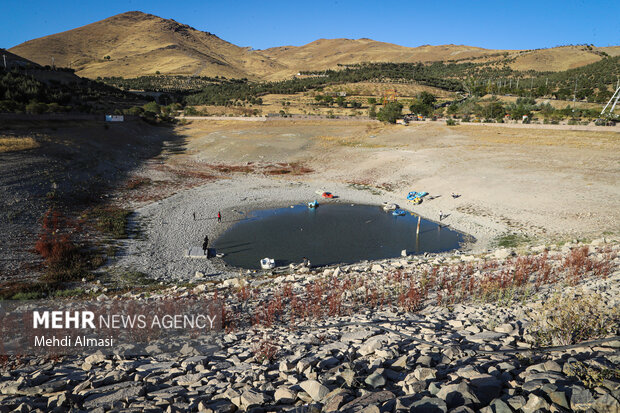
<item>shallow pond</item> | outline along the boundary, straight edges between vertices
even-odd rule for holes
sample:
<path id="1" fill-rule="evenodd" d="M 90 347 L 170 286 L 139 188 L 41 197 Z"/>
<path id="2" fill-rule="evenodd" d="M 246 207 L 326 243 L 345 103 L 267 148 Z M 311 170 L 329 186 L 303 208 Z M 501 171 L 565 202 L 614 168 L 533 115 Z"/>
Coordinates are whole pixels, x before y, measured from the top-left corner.
<path id="1" fill-rule="evenodd" d="M 309 209 L 306 205 L 253 211 L 222 234 L 213 244 L 218 253 L 225 253 L 224 260 L 231 266 L 253 269 L 260 268 L 260 259 L 267 257 L 275 259 L 277 266 L 300 263 L 305 256 L 316 266 L 398 257 L 404 249 L 410 253 L 439 252 L 458 249 L 465 240 L 465 234 L 440 226 L 434 222 L 422 219 L 419 237 L 415 235 L 419 216 L 408 212 L 403 216 L 395 216 L 378 206 L 342 204 L 321 204 L 317 209 Z"/>

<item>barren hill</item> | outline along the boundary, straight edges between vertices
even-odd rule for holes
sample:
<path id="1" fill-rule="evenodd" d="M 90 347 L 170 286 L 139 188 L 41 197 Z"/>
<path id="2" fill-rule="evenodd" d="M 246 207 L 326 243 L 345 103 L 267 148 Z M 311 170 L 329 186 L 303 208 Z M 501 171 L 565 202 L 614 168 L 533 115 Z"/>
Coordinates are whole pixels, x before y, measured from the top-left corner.
<path id="1" fill-rule="evenodd" d="M 253 77 L 252 73 L 268 72 L 281 69 L 277 64 L 262 56 L 227 42 L 208 32 L 203 32 L 171 20 L 135 11 L 121 14 L 75 29 L 29 41 L 12 48 L 10 51 L 40 64 L 49 64 L 54 56 L 56 65 L 74 68 L 78 75 L 87 77 L 108 76 L 134 77 L 144 75 L 152 75 L 159 71 L 163 74 L 175 74 L 236 77 Z"/>
<path id="2" fill-rule="evenodd" d="M 496 55 L 498 51 L 459 45 L 451 45 L 433 46 L 427 45 L 413 48 L 366 39 L 320 39 L 305 45 L 297 47 L 291 46 L 276 47 L 262 50 L 261 53 L 285 65 L 290 69 L 307 70 L 318 70 L 337 67 L 338 64 L 352 64 L 364 62 L 418 62 L 454 60 L 485 57 L 491 55 Z"/>
<path id="3" fill-rule="evenodd" d="M 170 74 L 216 76 L 270 80 L 280 80 L 305 70 L 320 70 L 337 68 L 339 64 L 351 64 L 367 62 L 418 62 L 451 61 L 493 62 L 519 70 L 560 71 L 599 61 L 605 54 L 620 55 L 620 46 L 601 48 L 582 46 L 570 46 L 536 50 L 493 50 L 461 45 L 451 45 L 408 47 L 366 39 L 320 39 L 302 46 L 285 46 L 256 51 L 234 45 L 210 33 L 201 31 L 175 21 L 135 11 L 121 14 L 75 29 L 29 41 L 12 48 L 11 52 L 43 65 L 50 65 L 53 57 L 56 65 L 74 68 L 79 76 L 94 78 L 100 76 L 136 77 L 141 75 Z"/>

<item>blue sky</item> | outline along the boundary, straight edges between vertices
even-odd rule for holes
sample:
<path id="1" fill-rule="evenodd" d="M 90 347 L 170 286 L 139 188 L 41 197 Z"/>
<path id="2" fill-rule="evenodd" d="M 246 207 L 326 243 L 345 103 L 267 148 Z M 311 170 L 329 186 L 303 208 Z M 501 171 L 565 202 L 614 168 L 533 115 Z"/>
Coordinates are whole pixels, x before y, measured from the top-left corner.
<path id="1" fill-rule="evenodd" d="M 301 0 L 225 1 L 196 0 L 168 1 L 109 0 L 105 1 L 77 0 L 26 0 L 20 1 L 0 0 L 0 47 L 9 48 L 28 40 L 85 25 L 126 11 L 137 10 L 176 20 L 202 30 L 213 33 L 225 40 L 240 46 L 250 46 L 258 49 L 286 45 L 302 45 L 320 38 L 366 38 L 413 47 L 426 44 L 462 44 L 494 49 L 528 49 L 570 44 L 594 44 L 598 46 L 620 45 L 620 0 L 582 1 L 561 0 L 545 1 L 475 1 L 388 1 L 372 0 L 305 1 Z"/>

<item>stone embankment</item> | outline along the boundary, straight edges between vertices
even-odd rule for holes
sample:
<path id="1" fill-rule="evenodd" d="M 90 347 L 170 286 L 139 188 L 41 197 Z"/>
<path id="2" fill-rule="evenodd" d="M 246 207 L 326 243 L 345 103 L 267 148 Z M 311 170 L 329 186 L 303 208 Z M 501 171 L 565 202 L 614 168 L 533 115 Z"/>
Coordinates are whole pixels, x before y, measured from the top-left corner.
<path id="1" fill-rule="evenodd" d="M 230 313 L 226 330 L 217 335 L 218 351 L 209 355 L 195 354 L 190 347 L 173 356 L 128 357 L 94 354 L 86 357 L 70 356 L 57 360 L 28 357 L 8 360 L 0 379 L 0 412 L 17 411 L 130 411 L 273 412 L 500 412 L 575 411 L 616 412 L 620 409 L 618 314 L 620 267 L 620 243 L 598 240 L 586 246 L 576 243 L 559 246 L 527 248 L 518 254 L 506 248 L 482 255 L 410 257 L 313 271 L 305 268 L 289 273 L 170 288 L 149 294 L 148 298 L 203 296 L 222 296 Z M 608 311 L 606 331 L 585 338 L 587 342 L 604 336 L 608 341 L 544 350 L 537 347 L 566 344 L 560 330 L 548 330 L 548 304 L 560 297 L 595 297 L 603 312 Z M 129 293 L 124 296 L 147 299 L 145 293 Z M 562 325 L 578 334 L 577 325 Z M 120 299 L 101 295 L 98 300 Z M 558 318 L 567 309 L 557 308 Z"/>

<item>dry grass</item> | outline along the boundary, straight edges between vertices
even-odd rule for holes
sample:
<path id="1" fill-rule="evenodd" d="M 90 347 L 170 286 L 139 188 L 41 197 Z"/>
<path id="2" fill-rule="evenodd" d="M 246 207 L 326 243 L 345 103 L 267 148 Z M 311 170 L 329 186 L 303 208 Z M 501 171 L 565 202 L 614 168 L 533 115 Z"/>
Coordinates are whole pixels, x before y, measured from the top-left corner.
<path id="1" fill-rule="evenodd" d="M 13 136 L 5 136 L 3 134 L 0 138 L 0 153 L 19 151 L 33 149 L 39 147 L 40 145 L 34 138 L 25 136 L 21 136 L 17 137 Z"/>
<path id="2" fill-rule="evenodd" d="M 536 146 L 557 146 L 583 149 L 583 148 L 606 149 L 616 151 L 620 150 L 620 134 L 615 132 L 595 131 L 576 131 L 528 128 L 492 127 L 486 127 L 479 125 L 472 125 L 460 124 L 458 131 L 469 135 L 478 141 L 485 144 L 502 144 Z"/>
<path id="3" fill-rule="evenodd" d="M 348 137 L 336 136 L 323 135 L 316 137 L 322 146 L 330 146 L 334 145 L 339 146 L 359 148 L 381 148 L 386 147 L 386 145 L 368 142 L 360 138 L 354 137 Z"/>
<path id="4" fill-rule="evenodd" d="M 567 345 L 602 337 L 611 334 L 617 334 L 620 320 L 620 310 L 616 308 L 609 308 L 603 304 L 604 300 L 598 295 L 593 293 L 564 297 L 557 295 L 544 303 L 534 316 L 534 324 L 531 330 L 535 332 L 538 345 Z"/>

